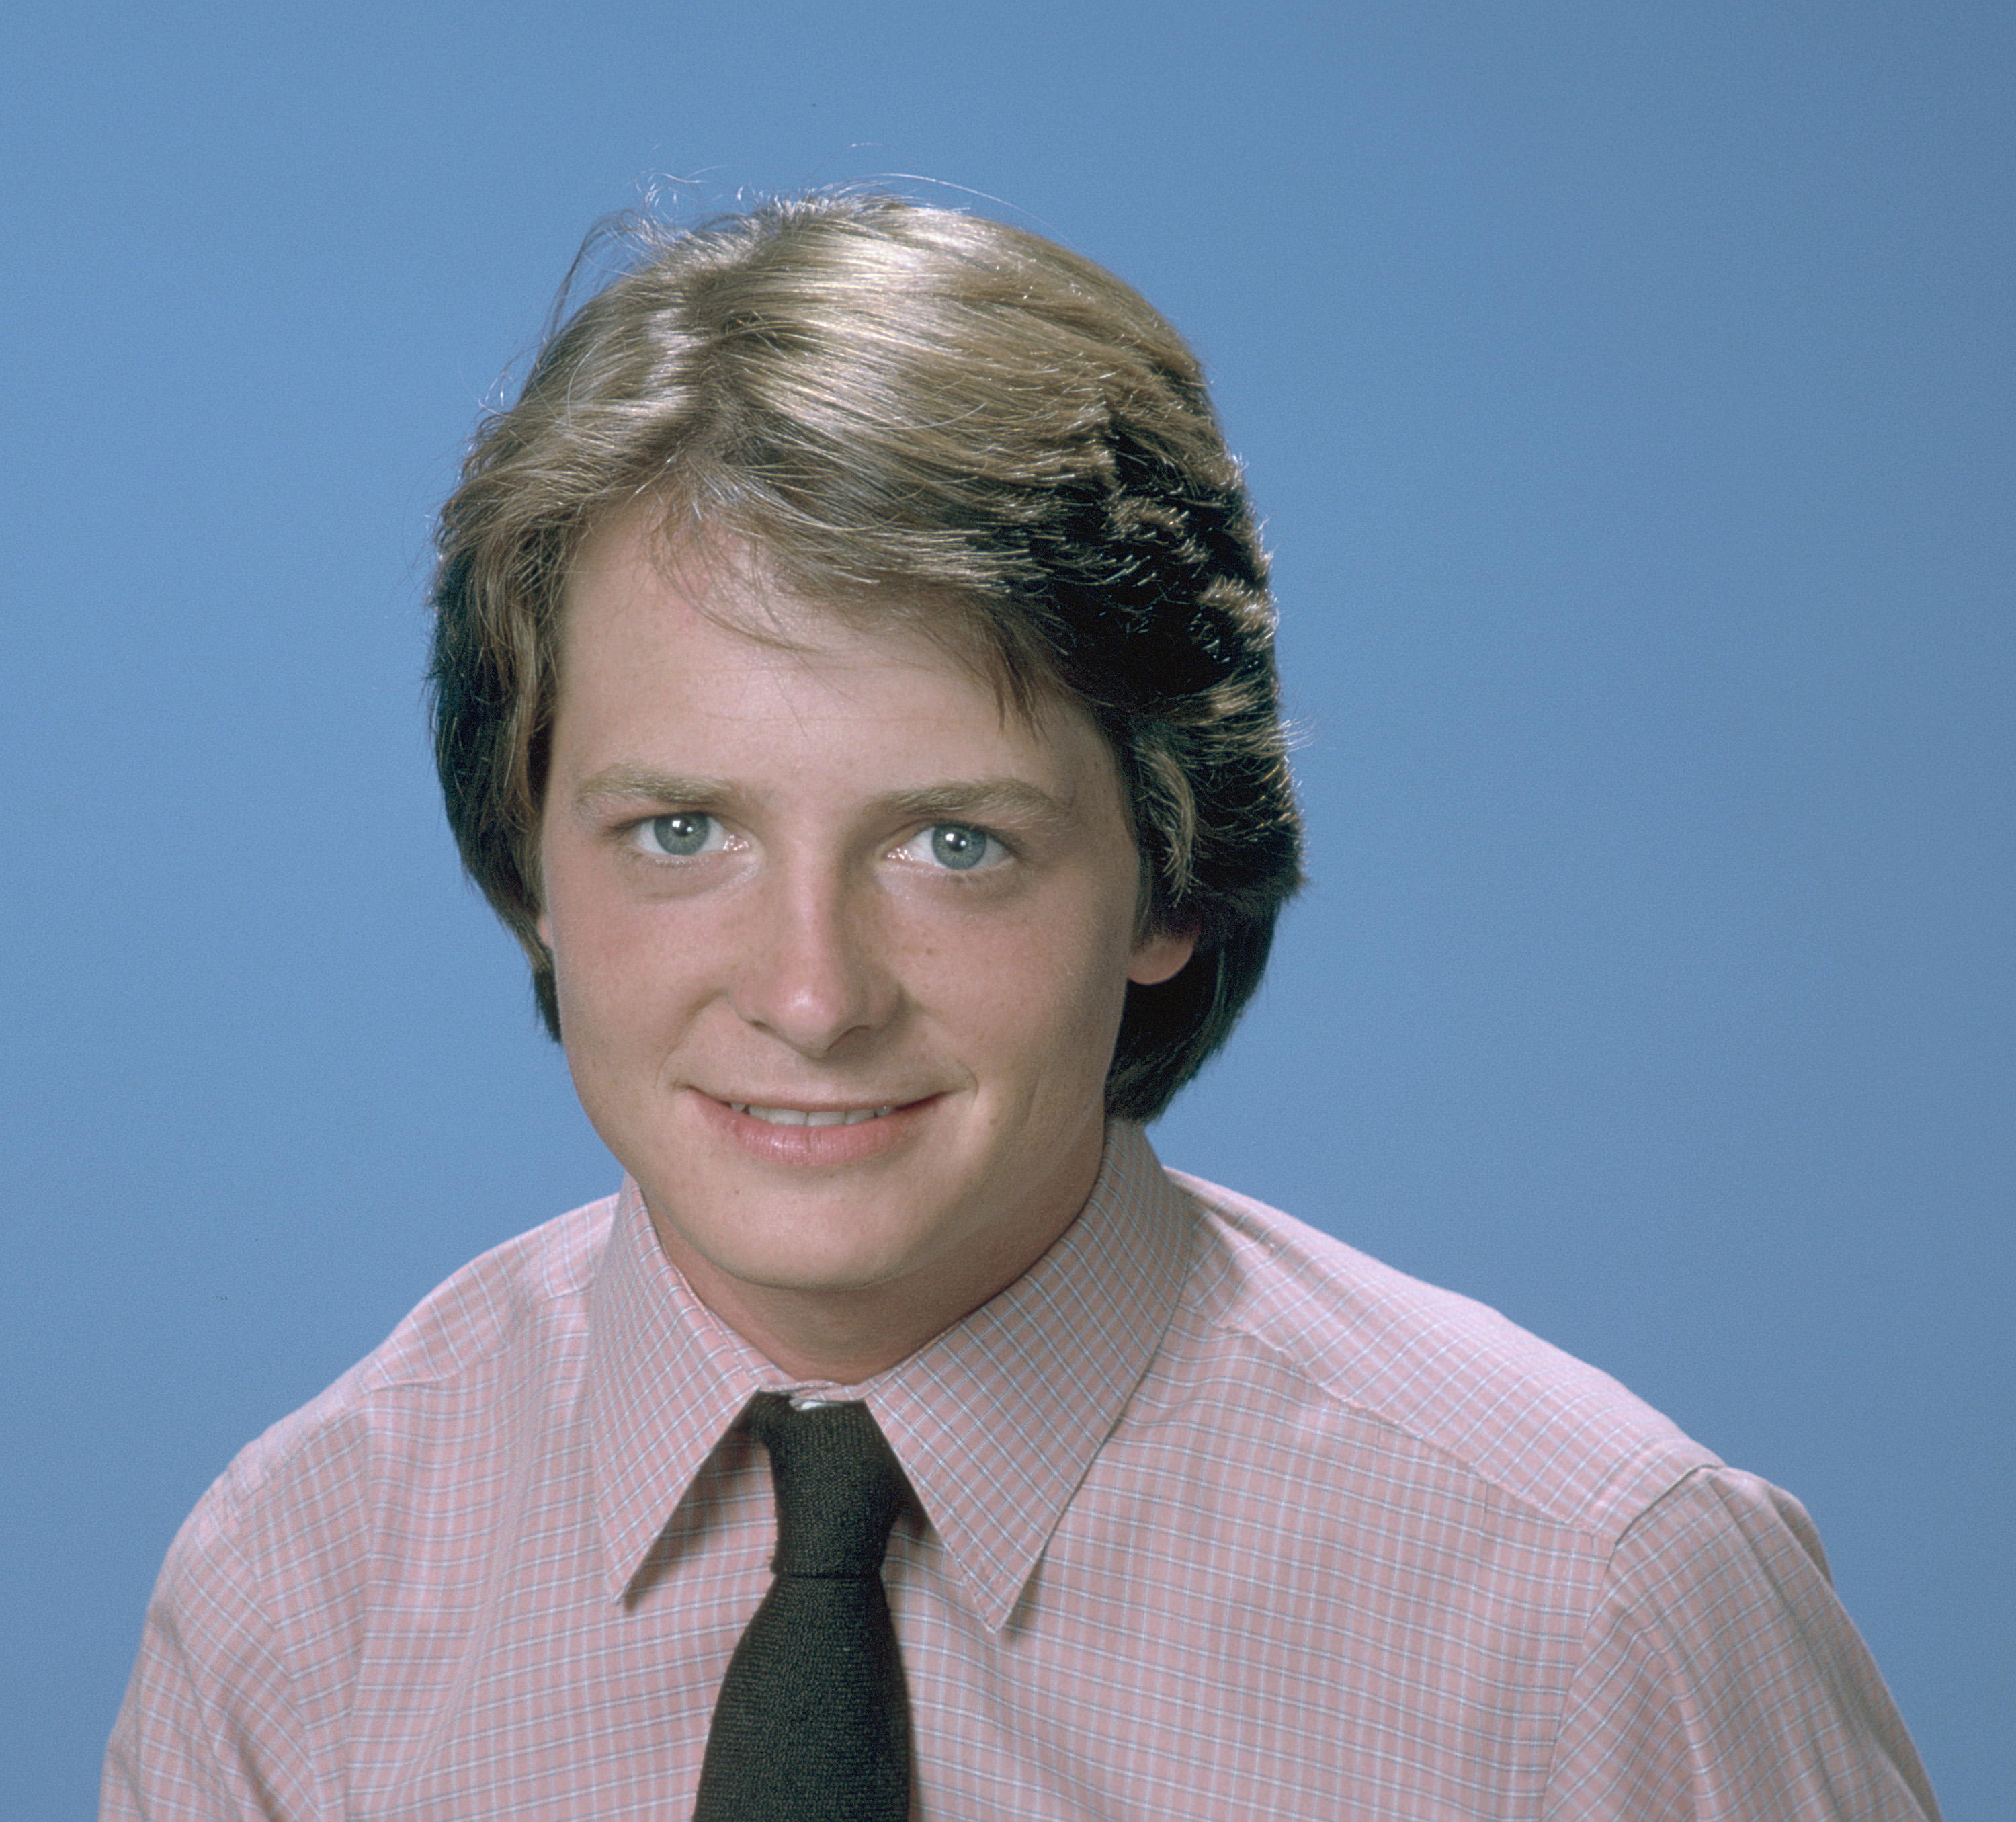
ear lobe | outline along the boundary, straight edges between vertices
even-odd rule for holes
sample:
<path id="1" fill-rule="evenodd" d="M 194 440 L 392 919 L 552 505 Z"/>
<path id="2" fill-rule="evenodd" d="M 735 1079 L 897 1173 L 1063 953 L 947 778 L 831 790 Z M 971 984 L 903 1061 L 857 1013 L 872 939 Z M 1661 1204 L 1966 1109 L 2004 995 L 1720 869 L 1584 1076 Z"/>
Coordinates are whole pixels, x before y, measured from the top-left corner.
<path id="1" fill-rule="evenodd" d="M 1127 976 L 1131 983 L 1144 986 L 1157 985 L 1175 977 L 1188 963 L 1195 949 L 1198 933 L 1193 929 L 1179 931 L 1154 931 L 1136 944 Z"/>

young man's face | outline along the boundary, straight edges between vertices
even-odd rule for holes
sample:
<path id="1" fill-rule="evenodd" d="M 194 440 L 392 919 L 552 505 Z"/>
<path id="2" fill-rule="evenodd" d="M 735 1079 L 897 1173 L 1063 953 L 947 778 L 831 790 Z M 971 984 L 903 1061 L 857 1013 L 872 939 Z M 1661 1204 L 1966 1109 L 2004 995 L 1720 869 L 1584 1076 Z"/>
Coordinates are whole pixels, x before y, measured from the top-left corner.
<path id="1" fill-rule="evenodd" d="M 653 519 L 639 510 L 613 521 L 587 544 L 567 590 L 560 693 L 542 831 L 544 937 L 553 951 L 566 1050 L 584 1106 L 608 1145 L 640 1184 L 666 1249 L 706 1301 L 758 1343 L 786 1342 L 772 1328 L 894 1291 L 935 1330 L 1019 1276 L 1068 1224 L 1089 1191 L 1101 1155 L 1104 1083 L 1129 981 L 1168 978 L 1190 956 L 1186 937 L 1135 938 L 1139 868 L 1111 752 L 1083 711 L 1059 702 L 1028 726 L 973 672 L 920 635 L 854 631 L 814 608 L 751 596 L 696 566 L 682 578 L 664 563 Z M 781 628 L 790 646 L 751 639 L 722 621 Z"/>

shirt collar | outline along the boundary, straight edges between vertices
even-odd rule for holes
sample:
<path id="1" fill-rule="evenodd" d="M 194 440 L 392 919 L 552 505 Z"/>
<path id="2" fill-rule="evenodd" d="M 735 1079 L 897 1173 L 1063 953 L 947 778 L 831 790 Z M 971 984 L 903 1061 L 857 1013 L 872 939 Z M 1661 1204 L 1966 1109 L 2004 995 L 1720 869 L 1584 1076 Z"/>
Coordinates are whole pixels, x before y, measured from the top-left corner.
<path id="1" fill-rule="evenodd" d="M 605 1583 L 610 1598 L 620 1598 L 711 1452 L 758 1388 L 778 1383 L 778 1370 L 703 1305 L 662 1253 L 638 1185 L 627 1176 L 619 1195 L 610 1237 L 589 1291 L 589 1412 L 597 1512 L 604 1550 Z"/>
<path id="2" fill-rule="evenodd" d="M 1053 1247 L 1022 1277 L 895 1366 L 859 1386 L 822 1394 L 866 1399 L 985 1625 L 996 1630 L 1007 1620 L 1056 1524 L 1152 1360 L 1173 1312 L 1190 1259 L 1193 1215 L 1136 1126 L 1111 1123 L 1100 1173 L 1084 1211 Z M 591 1421 L 609 1594 L 619 1597 L 704 1461 L 757 1389 L 793 1383 L 702 1305 L 660 1250 L 637 1186 L 626 1180 L 591 1296 Z"/>

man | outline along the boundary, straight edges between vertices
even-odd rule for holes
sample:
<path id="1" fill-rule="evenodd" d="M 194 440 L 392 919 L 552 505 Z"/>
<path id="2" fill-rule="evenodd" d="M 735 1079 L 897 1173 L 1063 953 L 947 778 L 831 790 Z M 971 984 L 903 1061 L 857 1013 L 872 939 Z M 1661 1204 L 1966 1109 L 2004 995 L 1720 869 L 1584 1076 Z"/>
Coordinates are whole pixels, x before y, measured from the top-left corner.
<path id="1" fill-rule="evenodd" d="M 1224 1038 L 1256 984 L 1298 859 L 1255 525 L 1187 349 L 1126 286 L 1060 248 L 1007 227 L 881 199 L 779 204 L 643 249 L 549 344 L 517 404 L 487 427 L 442 517 L 434 675 L 440 769 L 464 859 L 524 948 L 586 1109 L 627 1172 L 621 1191 L 477 1261 L 322 1398 L 252 1445 L 206 1497 L 171 1552 L 107 1763 L 107 1814 L 186 1817 L 1582 1818 L 1930 1817 L 1925 1777 L 1792 1500 L 1723 1465 L 1615 1385 L 1463 1299 L 1421 1286 L 1240 1197 L 1162 1172 L 1139 1131 Z"/>

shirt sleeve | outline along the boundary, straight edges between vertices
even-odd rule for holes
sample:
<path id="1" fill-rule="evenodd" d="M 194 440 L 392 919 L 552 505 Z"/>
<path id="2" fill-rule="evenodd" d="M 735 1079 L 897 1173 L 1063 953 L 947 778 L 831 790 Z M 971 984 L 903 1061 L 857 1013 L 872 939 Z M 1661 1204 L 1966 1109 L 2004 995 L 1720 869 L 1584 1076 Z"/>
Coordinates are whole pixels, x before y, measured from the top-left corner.
<path id="1" fill-rule="evenodd" d="M 1548 1822 L 1937 1822 L 1937 1806 L 1913 1745 L 1867 1651 L 1834 1593 L 1816 1532 L 1797 1501 L 1751 1476 L 1717 1467 L 1690 1475 L 1637 1519 L 1617 1546 L 1568 1701 L 1543 1813 Z"/>
<path id="2" fill-rule="evenodd" d="M 312 1822 L 320 1813 L 308 1730 L 292 1702 L 288 1672 L 262 1609 L 256 1578 L 222 1521 L 228 1501 L 221 1484 L 196 1508 L 172 1546 L 150 1600 L 138 1659 L 108 1746 L 101 1788 L 100 1822 Z"/>

